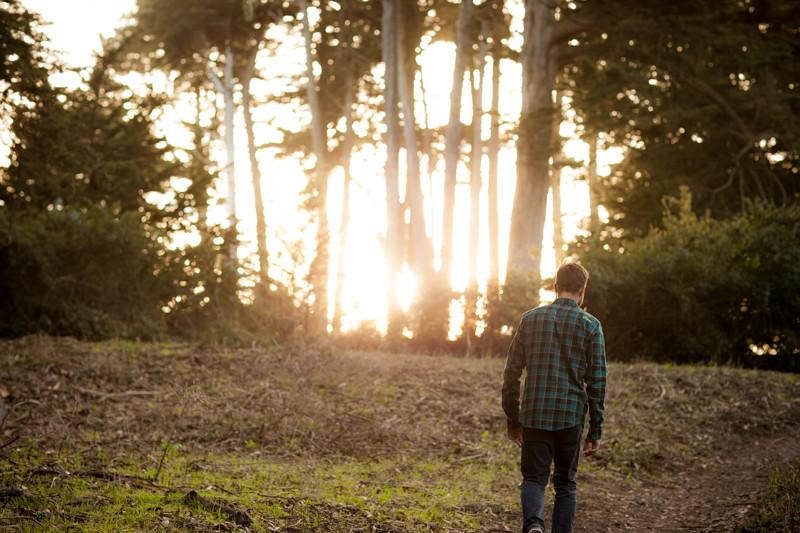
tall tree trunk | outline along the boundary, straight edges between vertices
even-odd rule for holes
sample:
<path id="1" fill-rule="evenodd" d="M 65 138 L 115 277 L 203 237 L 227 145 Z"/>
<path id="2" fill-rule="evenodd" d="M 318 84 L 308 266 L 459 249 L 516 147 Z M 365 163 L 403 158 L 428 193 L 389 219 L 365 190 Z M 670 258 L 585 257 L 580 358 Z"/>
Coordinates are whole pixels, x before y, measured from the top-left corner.
<path id="1" fill-rule="evenodd" d="M 397 27 L 397 85 L 403 112 L 403 130 L 406 149 L 407 171 L 407 190 L 405 202 L 409 209 L 410 219 L 409 261 L 413 272 L 421 280 L 431 275 L 433 268 L 433 252 L 431 243 L 427 236 L 424 211 L 424 202 L 421 185 L 419 155 L 417 147 L 413 73 L 417 71 L 412 65 L 413 59 L 407 56 L 408 45 L 405 18 L 402 7 L 404 0 L 395 0 Z"/>
<path id="2" fill-rule="evenodd" d="M 565 259 L 564 245 L 561 200 L 561 173 L 560 169 L 554 165 L 551 172 L 552 211 L 554 234 L 553 238 L 556 266 L 561 265 Z"/>
<path id="3" fill-rule="evenodd" d="M 313 67 L 314 58 L 310 25 L 308 19 L 308 8 L 305 0 L 299 0 L 303 16 L 303 31 L 305 44 L 307 84 L 306 89 L 312 116 L 312 144 L 316 159 L 314 175 L 317 195 L 316 202 L 317 224 L 317 248 L 311 271 L 311 281 L 314 288 L 314 329 L 317 334 L 327 334 L 329 238 L 327 207 L 328 153 L 327 142 L 327 134 L 325 130 Z"/>
<path id="4" fill-rule="evenodd" d="M 456 50 L 450 104 L 449 119 L 445 135 L 445 178 L 442 233 L 441 268 L 446 283 L 450 284 L 453 252 L 453 237 L 455 202 L 455 191 L 461 139 L 461 123 L 460 118 L 462 94 L 464 78 L 470 47 L 470 36 L 469 27 L 471 22 L 473 9 L 473 0 L 462 0 L 459 11 L 456 35 Z"/>
<path id="5" fill-rule="evenodd" d="M 523 74 L 522 103 L 519 135 L 517 145 L 517 180 L 511 220 L 506 285 L 514 287 L 511 291 L 516 301 L 510 305 L 516 312 L 538 303 L 538 290 L 540 282 L 540 269 L 543 232 L 546 215 L 546 203 L 549 185 L 549 161 L 552 148 L 553 93 L 555 82 L 555 70 L 549 63 L 556 60 L 548 52 L 555 24 L 554 7 L 543 0 L 527 0 L 525 7 L 524 43 L 521 58 Z"/>
<path id="6" fill-rule="evenodd" d="M 500 263 L 498 200 L 498 179 L 500 140 L 500 117 L 499 113 L 500 85 L 500 69 L 501 47 L 499 40 L 495 35 L 493 40 L 492 51 L 492 95 L 490 108 L 490 136 L 487 144 L 488 160 L 488 210 L 489 272 L 489 278 L 487 284 L 487 318 L 486 322 L 488 341 L 488 349 L 491 354 L 494 350 L 494 343 L 502 324 L 502 311 L 500 297 L 499 267 Z"/>
<path id="7" fill-rule="evenodd" d="M 588 141 L 590 153 L 588 172 L 588 183 L 590 211 L 590 231 L 594 232 L 599 229 L 599 216 L 598 211 L 599 203 L 597 165 L 598 135 L 594 132 L 590 134 Z"/>
<path id="8" fill-rule="evenodd" d="M 383 0 L 382 27 L 382 52 L 385 69 L 385 83 L 384 98 L 385 102 L 386 140 L 387 159 L 385 169 L 387 213 L 386 253 L 387 257 L 387 336 L 391 339 L 399 338 L 402 333 L 401 316 L 396 284 L 398 274 L 402 265 L 401 244 L 401 227 L 398 170 L 399 142 L 397 80 L 397 55 L 396 51 L 397 35 L 397 12 L 395 0 Z"/>
<path id="9" fill-rule="evenodd" d="M 428 218 L 430 222 L 430 234 L 431 243 L 435 242 L 436 234 L 435 228 L 436 224 L 434 194 L 434 181 L 435 159 L 434 152 L 432 146 L 433 139 L 431 134 L 428 107 L 427 91 L 422 73 L 420 71 L 420 89 L 422 101 L 423 119 L 423 126 L 424 130 L 423 137 L 423 149 L 426 160 L 426 173 L 428 189 L 429 205 L 429 209 Z"/>
<path id="10" fill-rule="evenodd" d="M 234 119 L 235 108 L 234 103 L 234 81 L 233 77 L 234 55 L 230 42 L 226 48 L 223 78 L 221 80 L 214 67 L 209 66 L 209 73 L 217 91 L 223 94 L 224 108 L 224 140 L 226 155 L 225 171 L 227 186 L 226 209 L 228 213 L 229 228 L 228 258 L 234 272 L 239 262 L 237 256 L 238 246 L 237 220 L 236 197 Z"/>
<path id="11" fill-rule="evenodd" d="M 480 42 L 476 69 L 472 70 L 472 144 L 470 160 L 471 171 L 470 182 L 470 219 L 468 252 L 467 289 L 465 295 L 465 329 L 467 344 L 467 354 L 471 355 L 474 351 L 473 341 L 477 322 L 477 298 L 478 294 L 477 273 L 480 227 L 480 194 L 482 183 L 481 169 L 482 165 L 482 111 L 483 89 L 483 75 L 487 50 L 486 43 L 487 28 L 485 20 L 481 25 L 482 38 Z"/>
<path id="12" fill-rule="evenodd" d="M 255 204 L 257 249 L 259 264 L 259 283 L 262 296 L 269 292 L 269 272 L 268 249 L 266 239 L 266 221 L 261 180 L 261 174 L 258 161 L 252 112 L 252 96 L 250 86 L 255 66 L 257 47 L 250 56 L 242 77 L 242 86 L 243 106 L 248 146 L 248 151 Z"/>
<path id="13" fill-rule="evenodd" d="M 352 62 L 351 64 L 346 84 L 347 92 L 345 96 L 344 109 L 346 123 L 343 144 L 342 162 L 344 173 L 344 180 L 340 222 L 339 226 L 337 268 L 337 275 L 336 279 L 333 322 L 333 330 L 335 334 L 341 333 L 342 309 L 342 299 L 345 273 L 344 271 L 348 228 L 350 217 L 350 191 L 352 178 L 351 167 L 351 157 L 354 144 L 353 119 L 353 105 L 355 89 Z"/>
<path id="14" fill-rule="evenodd" d="M 492 86 L 490 138 L 487 145 L 489 170 L 488 179 L 488 206 L 489 248 L 489 279 L 488 290 L 496 294 L 499 289 L 499 244 L 498 187 L 499 152 L 500 148 L 499 123 L 500 61 L 499 42 L 493 44 Z"/>
<path id="15" fill-rule="evenodd" d="M 560 96 L 556 92 L 556 114 L 553 121 L 552 128 L 552 132 L 553 145 L 555 147 L 550 168 L 550 184 L 552 195 L 552 216 L 554 232 L 553 236 L 556 266 L 561 265 L 564 259 L 564 245 L 562 215 L 561 200 L 561 168 L 560 125 L 561 120 L 560 105 Z"/>

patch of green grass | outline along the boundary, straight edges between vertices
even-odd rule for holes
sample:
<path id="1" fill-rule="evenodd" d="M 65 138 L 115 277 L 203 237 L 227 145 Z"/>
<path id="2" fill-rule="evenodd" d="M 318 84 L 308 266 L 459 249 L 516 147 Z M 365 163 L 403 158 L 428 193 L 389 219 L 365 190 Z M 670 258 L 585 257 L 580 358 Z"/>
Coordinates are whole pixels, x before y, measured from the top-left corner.
<path id="1" fill-rule="evenodd" d="M 13 464 L 0 459 L 0 483 L 12 486 L 25 479 L 26 497 L 14 499 L 0 511 L 0 523 L 19 519 L 41 528 L 92 531 L 150 528 L 164 520 L 197 519 L 212 528 L 231 521 L 229 517 L 186 507 L 181 498 L 190 490 L 247 510 L 251 514 L 257 528 L 284 526 L 298 522 L 304 530 L 325 529 L 331 531 L 341 531 L 374 523 L 402 523 L 407 531 L 426 531 L 447 526 L 473 530 L 480 527 L 481 516 L 462 511 L 465 506 L 477 509 L 489 503 L 512 510 L 515 504 L 514 476 L 505 465 L 494 463 L 454 463 L 443 460 L 421 461 L 409 458 L 363 462 L 351 460 L 334 461 L 309 459 L 273 462 L 232 454 L 198 456 L 171 449 L 159 474 L 157 485 L 146 483 L 155 476 L 156 466 L 141 467 L 138 460 L 119 458 L 106 471 L 122 476 L 117 480 L 105 480 L 83 476 L 85 459 L 80 456 L 60 456 L 54 469 L 72 474 L 54 475 L 36 475 L 34 466 L 27 470 L 15 469 Z M 15 458 L 30 465 L 50 464 L 54 459 L 31 449 L 17 451 Z M 498 480 L 509 489 L 499 495 L 493 488 L 493 483 Z M 123 476 L 145 480 L 140 483 Z M 336 524 L 330 524 L 331 516 L 336 517 Z"/>

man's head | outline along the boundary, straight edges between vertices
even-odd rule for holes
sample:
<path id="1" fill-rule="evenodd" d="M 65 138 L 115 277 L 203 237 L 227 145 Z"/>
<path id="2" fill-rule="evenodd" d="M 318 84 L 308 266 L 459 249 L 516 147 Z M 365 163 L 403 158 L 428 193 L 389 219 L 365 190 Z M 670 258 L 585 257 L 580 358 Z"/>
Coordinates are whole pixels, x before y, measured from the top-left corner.
<path id="1" fill-rule="evenodd" d="M 580 306 L 583 303 L 584 295 L 589 276 L 588 272 L 584 267 L 577 263 L 568 262 L 561 265 L 557 271 L 555 281 L 555 290 L 558 297 L 564 297 L 573 299 L 577 301 Z"/>

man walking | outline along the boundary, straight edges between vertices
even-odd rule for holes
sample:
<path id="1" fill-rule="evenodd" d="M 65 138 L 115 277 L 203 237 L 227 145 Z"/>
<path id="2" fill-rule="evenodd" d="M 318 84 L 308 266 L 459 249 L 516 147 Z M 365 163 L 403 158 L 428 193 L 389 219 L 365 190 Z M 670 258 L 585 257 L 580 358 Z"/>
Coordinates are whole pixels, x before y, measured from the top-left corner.
<path id="1" fill-rule="evenodd" d="M 552 533 L 572 533 L 576 507 L 576 478 L 585 414 L 589 412 L 589 428 L 584 449 L 585 456 L 597 453 L 601 436 L 607 373 L 603 333 L 600 321 L 581 308 L 589 275 L 585 268 L 575 263 L 565 263 L 557 270 L 555 288 L 558 298 L 551 304 L 541 306 L 524 313 L 508 351 L 502 391 L 502 405 L 508 420 L 508 438 L 521 447 L 523 533 L 544 532 L 544 493 L 550 473 L 550 466 L 554 463 L 555 500 L 552 519 Z M 519 400 L 520 386 L 519 381 L 523 369 L 527 370 L 521 406 Z"/>

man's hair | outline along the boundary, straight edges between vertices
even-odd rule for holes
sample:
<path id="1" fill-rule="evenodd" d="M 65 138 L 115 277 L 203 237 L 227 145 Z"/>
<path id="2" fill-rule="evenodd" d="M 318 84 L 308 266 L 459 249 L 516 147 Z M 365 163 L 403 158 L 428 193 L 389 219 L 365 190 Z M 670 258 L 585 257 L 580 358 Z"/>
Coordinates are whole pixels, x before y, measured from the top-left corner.
<path id="1" fill-rule="evenodd" d="M 559 291 L 563 291 L 571 293 L 577 293 L 586 286 L 589 278 L 589 273 L 584 267 L 577 263 L 569 262 L 561 265 L 558 269 L 556 275 L 555 283 Z"/>

